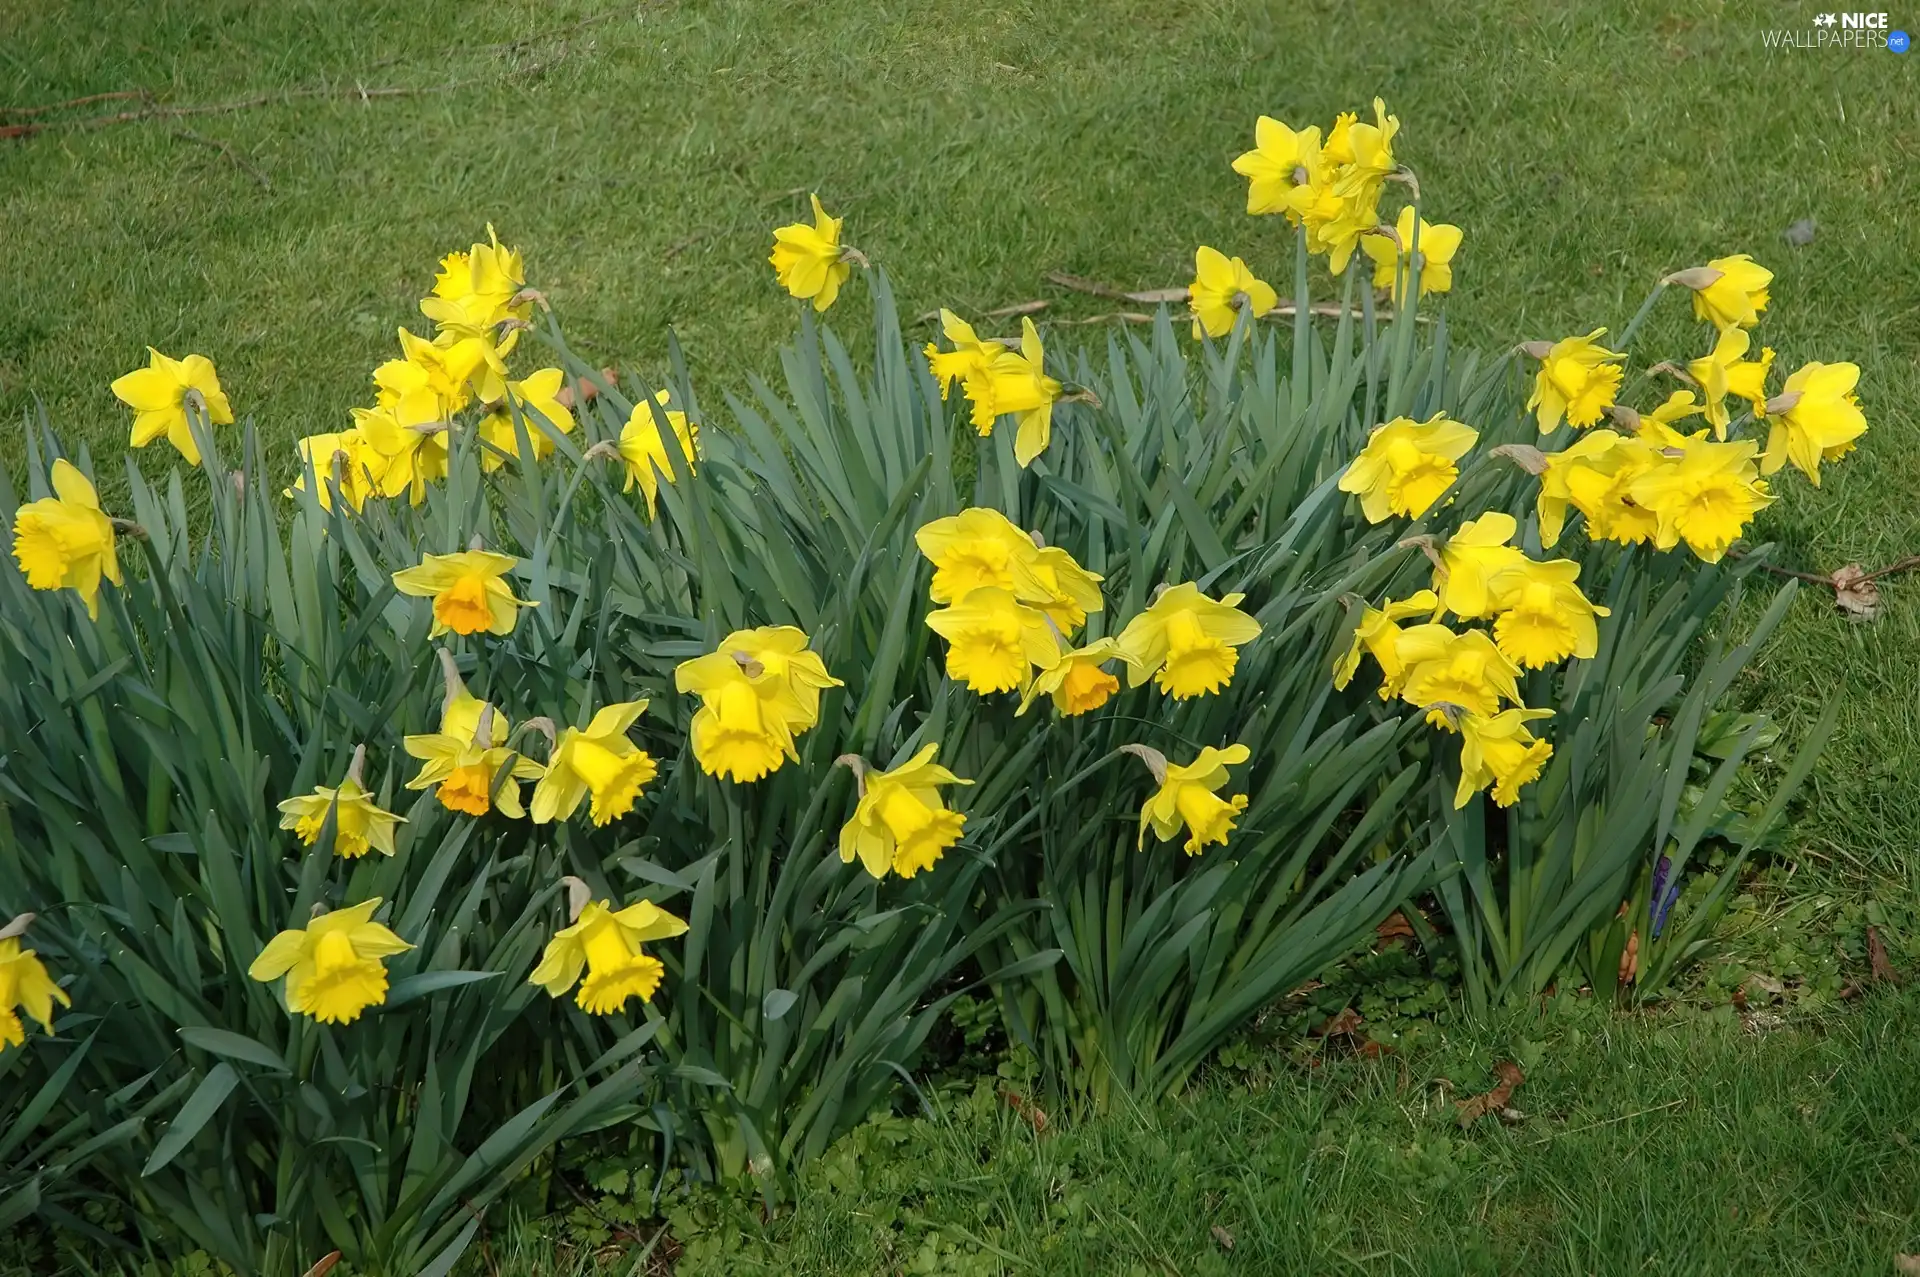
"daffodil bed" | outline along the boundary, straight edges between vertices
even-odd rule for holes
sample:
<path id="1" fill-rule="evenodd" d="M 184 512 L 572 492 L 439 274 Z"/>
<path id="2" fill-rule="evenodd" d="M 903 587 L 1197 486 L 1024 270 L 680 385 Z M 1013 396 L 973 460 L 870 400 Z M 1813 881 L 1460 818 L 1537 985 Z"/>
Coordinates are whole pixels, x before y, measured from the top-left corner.
<path id="1" fill-rule="evenodd" d="M 518 253 L 493 239 L 448 256 L 422 309 L 434 336 L 405 333 L 349 430 L 305 438 L 295 459 L 264 457 L 205 358 L 161 355 L 115 382 L 139 446 L 164 444 L 182 461 L 157 484 L 128 456 L 129 507 L 109 512 L 46 422 L 30 426 L 27 500 L 0 490 L 14 565 L 0 573 L 0 916 L 0 1224 L 36 1215 L 92 1244 L 202 1248 L 239 1273 L 296 1271 L 334 1248 L 362 1273 L 448 1273 L 494 1200 L 560 1139 L 617 1126 L 693 1177 L 755 1177 L 776 1194 L 789 1168 L 911 1086 L 919 1049 L 954 996 L 984 993 L 1050 1083 L 1099 1102 L 1175 1091 L 1234 1029 L 1343 954 L 1402 902 L 1430 892 L 1463 957 L 1465 996 L 1482 1006 L 1573 980 L 1624 998 L 1652 994 L 1702 946 L 1726 888 L 1806 773 L 1826 722 L 1786 761 L 1754 765 L 1766 720 L 1721 709 L 1726 689 L 1786 606 L 1779 592 L 1745 635 L 1725 628 L 1766 549 L 1738 544 L 1790 464 L 1812 482 L 1864 432 L 1852 364 L 1809 364 L 1772 390 L 1771 350 L 1749 359 L 1771 276 L 1741 254 L 1667 278 L 1612 344 L 1603 329 L 1486 358 L 1453 350 L 1433 302 L 1451 288 L 1460 229 L 1426 220 L 1391 115 L 1296 131 L 1265 117 L 1241 159 L 1250 212 L 1293 227 L 1291 304 L 1244 259 L 1198 249 L 1189 336 L 1163 313 L 1150 333 L 1063 358 L 1035 329 L 987 337 L 949 311 L 924 351 L 905 342 L 887 283 L 826 212 L 774 232 L 773 272 L 803 306 L 783 386 L 703 405 L 677 356 L 669 386 L 624 385 L 575 358 Z M 1707 353 L 1628 375 L 1622 348 L 1668 288 L 1690 291 Z M 850 286 L 872 290 L 877 326 L 870 368 L 814 318 Z M 1703 891 L 1675 900 L 1709 840 L 1729 850 Z M 1341 302 L 1331 324 L 1310 318 L 1319 257 Z"/>

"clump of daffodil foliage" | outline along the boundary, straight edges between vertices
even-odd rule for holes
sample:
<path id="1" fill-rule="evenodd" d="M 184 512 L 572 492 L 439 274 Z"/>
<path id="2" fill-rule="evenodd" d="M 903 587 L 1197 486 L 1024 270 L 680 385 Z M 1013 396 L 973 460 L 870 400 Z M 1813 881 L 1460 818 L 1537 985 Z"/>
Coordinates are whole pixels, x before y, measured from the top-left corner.
<path id="1" fill-rule="evenodd" d="M 983 990 L 1053 1085 L 1103 1102 L 1168 1094 L 1246 1020 L 1341 957 L 1414 893 L 1432 891 L 1479 1005 L 1571 979 L 1626 997 L 1654 992 L 1703 942 L 1724 888 L 1806 772 L 1819 732 L 1773 785 L 1712 891 L 1676 911 L 1672 896 L 1768 725 L 1716 705 L 1789 596 L 1780 592 L 1749 635 L 1724 630 L 1765 549 L 1741 545 L 1789 465 L 1815 485 L 1865 431 L 1853 364 L 1809 364 L 1770 389 L 1772 350 L 1749 358 L 1772 276 L 1742 254 L 1667 276 L 1630 323 L 1477 359 L 1442 339 L 1464 234 L 1421 208 L 1395 118 L 1376 100 L 1371 118 L 1296 129 L 1264 116 L 1234 170 L 1249 179 L 1243 255 L 1197 247 L 1190 317 L 1065 353 L 1032 323 L 994 335 L 948 309 L 932 334 L 906 334 L 887 283 L 823 207 L 772 234 L 774 277 L 803 305 L 785 382 L 706 413 L 674 347 L 669 385 L 621 384 L 574 354 L 519 251 L 489 239 L 449 256 L 349 424 L 265 457 L 206 357 L 160 355 L 114 382 L 139 448 L 164 440 L 189 470 L 155 486 L 131 457 L 124 503 L 104 509 L 88 458 L 30 430 L 26 500 L 0 486 L 12 566 L 0 572 L 0 908 L 0 1217 L 65 1220 L 80 1171 L 118 1194 L 126 1215 L 94 1241 L 204 1249 L 239 1273 L 299 1271 L 336 1248 L 362 1273 L 446 1272 L 477 1235 L 486 1207 L 556 1140 L 621 1123 L 697 1177 L 755 1176 L 767 1186 L 895 1095 L 948 1001 Z M 1637 327 L 1668 287 L 1689 290 L 1707 353 L 1637 367 Z M 816 315 L 864 290 L 876 343 L 864 369 Z M 1340 300 L 1330 322 L 1312 318 L 1319 260 Z M 1261 274 L 1293 276 L 1289 306 Z"/>

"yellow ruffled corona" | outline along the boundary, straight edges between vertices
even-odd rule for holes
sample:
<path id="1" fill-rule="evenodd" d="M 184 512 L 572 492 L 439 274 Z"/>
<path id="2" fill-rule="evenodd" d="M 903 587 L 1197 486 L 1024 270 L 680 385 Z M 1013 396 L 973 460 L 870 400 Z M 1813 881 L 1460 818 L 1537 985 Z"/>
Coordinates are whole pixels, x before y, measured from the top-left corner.
<path id="1" fill-rule="evenodd" d="M 384 960 L 414 948 L 387 927 L 371 920 L 382 900 L 374 898 L 346 909 L 319 915 L 304 928 L 285 930 L 274 936 L 248 970 L 249 977 L 264 984 L 286 977 L 285 994 L 288 1010 L 328 1024 L 347 1024 L 357 1020 L 366 1008 L 385 1004 L 390 986 Z"/>
<path id="2" fill-rule="evenodd" d="M 1032 668 L 1046 669 L 1054 664 L 1060 654 L 1060 638 L 1046 612 L 1020 602 L 1014 593 L 997 587 L 974 588 L 952 605 L 929 614 L 925 623 L 948 642 L 946 669 L 949 677 L 965 682 L 970 689 L 981 695 L 1026 688 Z"/>
<path id="3" fill-rule="evenodd" d="M 345 859 L 357 859 L 371 850 L 390 857 L 396 854 L 394 839 L 395 827 L 406 819 L 381 808 L 362 784 L 356 767 L 334 788 L 318 786 L 308 794 L 297 795 L 279 802 L 280 829 L 292 831 L 304 846 L 312 846 L 318 841 L 330 814 L 335 818 L 333 852 Z"/>
<path id="4" fill-rule="evenodd" d="M 1383 700 L 1398 694 L 1406 673 L 1399 653 L 1399 641 L 1402 631 L 1401 622 L 1417 617 L 1430 616 L 1439 608 L 1438 598 L 1432 590 L 1422 590 L 1401 601 L 1388 600 L 1381 608 L 1364 607 L 1348 649 L 1336 662 L 1333 679 L 1336 690 L 1344 690 L 1356 673 L 1363 654 L 1371 655 L 1380 669 L 1383 680 L 1378 693 Z"/>
<path id="5" fill-rule="evenodd" d="M 1224 749 L 1204 746 L 1191 764 L 1173 764 L 1156 751 L 1140 746 L 1122 747 L 1144 760 L 1159 786 L 1142 807 L 1136 849 L 1142 849 L 1149 828 L 1162 841 L 1171 841 L 1185 828 L 1188 835 L 1183 848 L 1188 856 L 1200 856 L 1208 845 L 1226 844 L 1239 816 L 1247 809 L 1248 797 L 1241 793 L 1224 800 L 1217 792 L 1229 783 L 1228 767 L 1243 764 L 1251 757 L 1248 747 L 1236 743 Z"/>
<path id="6" fill-rule="evenodd" d="M 1050 442 L 1052 410 L 1062 394 L 1062 384 L 1044 373 L 1044 349 L 1033 321 L 1023 318 L 1021 350 L 998 352 L 991 361 L 973 365 L 966 374 L 963 387 L 971 406 L 971 419 L 979 435 L 989 436 L 1000 416 L 1014 416 L 1017 430 L 1013 451 L 1016 461 L 1023 469 L 1045 450 Z"/>
<path id="7" fill-rule="evenodd" d="M 1603 348 L 1597 340 L 1607 332 L 1603 327 L 1583 337 L 1569 337 L 1537 351 L 1541 364 L 1526 408 L 1536 413 L 1540 434 L 1551 434 L 1564 421 L 1580 429 L 1596 424 L 1615 399 L 1623 376 L 1620 364 L 1626 355 Z"/>
<path id="8" fill-rule="evenodd" d="M 597 828 L 630 813 L 642 789 L 657 773 L 656 760 L 633 744 L 627 734 L 648 705 L 646 699 L 609 705 L 598 711 L 586 727 L 562 729 L 532 796 L 529 815 L 535 825 L 570 819 L 583 801 L 590 801 L 590 818 Z"/>
<path id="9" fill-rule="evenodd" d="M 906 879 L 931 868 L 961 837 L 966 817 L 946 807 L 939 786 L 973 784 L 934 762 L 939 745 L 928 742 L 906 762 L 890 771 L 870 771 L 863 760 L 851 755 L 838 760 L 855 772 L 859 796 L 854 814 L 839 831 L 839 855 L 844 864 L 857 859 L 872 877 L 881 878 L 890 871 Z"/>
<path id="10" fill-rule="evenodd" d="M 731 633 L 714 652 L 682 663 L 675 671 L 676 690 L 702 698 L 690 726 L 690 740 L 696 760 L 705 773 L 744 782 L 756 781 L 798 756 L 793 739 L 818 723 L 821 692 L 844 684 L 829 673 L 819 655 L 810 650 L 806 633 L 794 627 L 763 627 Z"/>
<path id="11" fill-rule="evenodd" d="M 607 900 L 584 903 L 571 925 L 553 935 L 528 982 L 544 989 L 552 998 L 562 997 L 578 983 L 577 1005 L 588 1014 L 606 1016 L 622 1011 L 633 997 L 650 1003 L 664 974 L 664 964 L 643 951 L 642 944 L 685 934 L 689 924 L 646 900 L 616 911 Z"/>
<path id="12" fill-rule="evenodd" d="M 1201 593 L 1194 582 L 1185 582 L 1163 590 L 1146 611 L 1131 619 L 1117 639 L 1129 666 L 1129 686 L 1137 686 L 1154 677 L 1160 689 L 1178 700 L 1216 693 L 1228 685 L 1237 666 L 1237 648 L 1250 642 L 1262 632 L 1258 621 L 1237 607 L 1245 596 L 1234 592 L 1216 601 Z"/>
<path id="13" fill-rule="evenodd" d="M 1521 668 L 1541 669 L 1568 658 L 1588 659 L 1596 654 L 1598 642 L 1596 617 L 1609 615 L 1608 609 L 1592 604 L 1576 584 L 1581 565 L 1570 560 L 1526 561 L 1503 578 L 1499 613 L 1493 624 L 1494 639 L 1500 651 Z"/>
<path id="14" fill-rule="evenodd" d="M 1501 699 L 1519 702 L 1518 668 L 1483 630 L 1456 632 L 1443 625 L 1430 623 L 1404 629 L 1397 640 L 1397 657 L 1404 674 L 1400 696 L 1411 705 L 1427 710 L 1427 721 L 1435 726 L 1453 729 L 1458 714 L 1469 713 L 1490 716 L 1498 711 Z"/>
<path id="15" fill-rule="evenodd" d="M 30 587 L 39 590 L 72 589 L 81 597 L 91 617 L 97 618 L 101 579 L 120 585 L 122 581 L 112 522 L 100 509 L 97 493 L 85 475 L 65 459 L 55 459 L 50 476 L 54 495 L 24 504 L 14 513 L 12 553 Z"/>
<path id="16" fill-rule="evenodd" d="M 1375 428 L 1338 482 L 1339 490 L 1360 496 L 1363 515 L 1373 524 L 1394 516 L 1420 518 L 1458 478 L 1458 463 L 1478 441 L 1478 431 L 1438 414 L 1424 423 L 1398 417 Z"/>
<path id="17" fill-rule="evenodd" d="M 816 311 L 823 312 L 831 306 L 853 270 L 849 256 L 840 243 L 842 220 L 827 215 L 817 195 L 810 196 L 814 219 L 812 224 L 801 222 L 777 228 L 774 233 L 775 244 L 769 260 L 781 285 L 796 299 L 811 299 Z"/>
<path id="18" fill-rule="evenodd" d="M 1461 775 L 1453 802 L 1456 809 L 1465 807 L 1474 794 L 1491 786 L 1496 805 L 1508 808 L 1518 801 L 1520 788 L 1536 779 L 1553 753 L 1552 744 L 1533 738 L 1525 723 L 1551 716 L 1551 711 L 1518 707 L 1490 715 L 1466 714 L 1458 724 L 1462 740 Z"/>
<path id="19" fill-rule="evenodd" d="M 23 947 L 20 937 L 32 915 L 26 915 L 8 924 L 0 938 L 0 1053 L 25 1045 L 25 1027 L 17 1011 L 23 1011 L 49 1033 L 54 1031 L 53 1004 L 71 1007 L 70 997 L 52 978 L 34 950 Z"/>
<path id="20" fill-rule="evenodd" d="M 1867 424 L 1854 391 L 1861 370 L 1853 363 L 1822 364 L 1808 363 L 1788 378 L 1781 395 L 1768 415 L 1769 434 L 1760 469 L 1763 474 L 1773 474 L 1789 462 L 1804 473 L 1815 487 L 1820 486 L 1820 462 L 1835 460 L 1852 450 L 1860 436 L 1866 432 Z"/>

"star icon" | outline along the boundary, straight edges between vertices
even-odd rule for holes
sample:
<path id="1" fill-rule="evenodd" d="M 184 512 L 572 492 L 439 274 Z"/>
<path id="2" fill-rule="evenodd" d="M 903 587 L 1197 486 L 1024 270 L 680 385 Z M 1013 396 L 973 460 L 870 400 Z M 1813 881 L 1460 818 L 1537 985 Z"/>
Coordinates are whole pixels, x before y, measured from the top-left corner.
<path id="1" fill-rule="evenodd" d="M 1818 14 L 1814 20 L 1815 25 L 1830 27 L 1836 25 L 1836 16 L 1833 12 Z"/>

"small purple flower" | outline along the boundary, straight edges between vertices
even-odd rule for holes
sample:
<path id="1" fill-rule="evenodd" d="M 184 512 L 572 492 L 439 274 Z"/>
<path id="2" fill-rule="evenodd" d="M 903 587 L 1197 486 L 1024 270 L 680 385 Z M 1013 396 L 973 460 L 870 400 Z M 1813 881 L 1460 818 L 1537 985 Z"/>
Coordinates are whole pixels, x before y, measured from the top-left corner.
<path id="1" fill-rule="evenodd" d="M 1680 887 L 1678 881 L 1668 882 L 1672 868 L 1670 858 L 1664 855 L 1658 861 L 1653 877 L 1652 889 L 1649 909 L 1652 934 L 1656 938 L 1660 935 L 1670 910 L 1678 898 Z"/>

